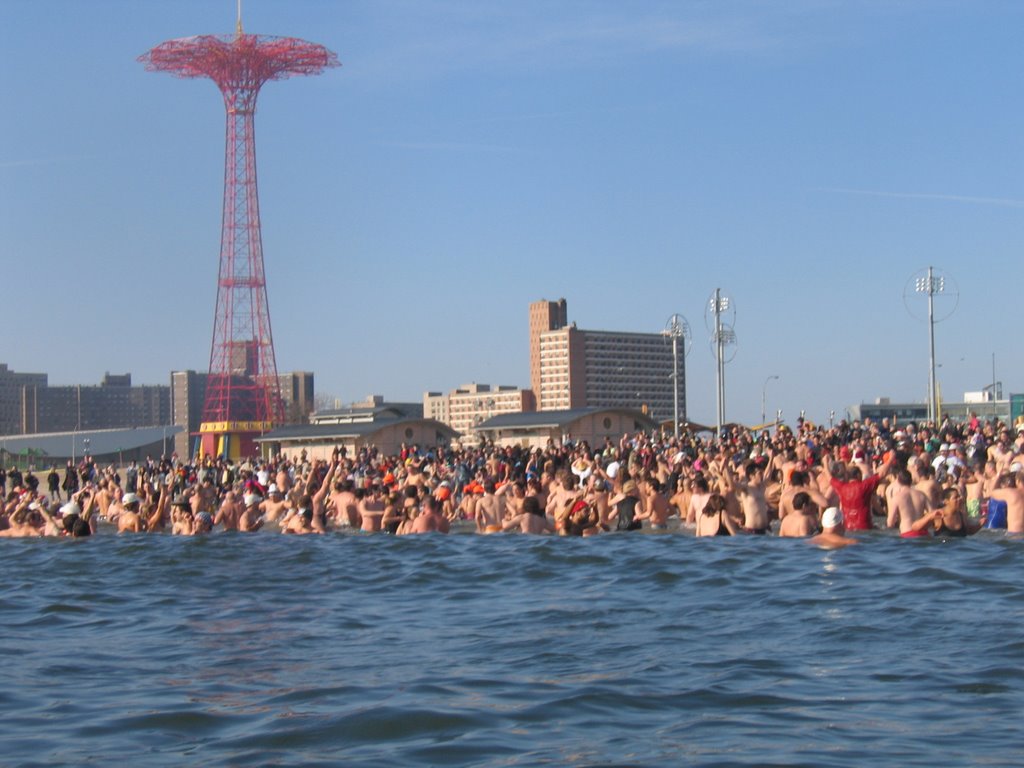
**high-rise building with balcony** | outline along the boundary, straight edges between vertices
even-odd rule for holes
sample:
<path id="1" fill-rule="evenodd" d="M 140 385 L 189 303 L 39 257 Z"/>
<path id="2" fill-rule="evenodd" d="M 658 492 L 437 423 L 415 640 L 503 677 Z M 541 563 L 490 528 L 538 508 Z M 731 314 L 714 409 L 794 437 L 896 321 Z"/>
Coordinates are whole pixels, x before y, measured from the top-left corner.
<path id="1" fill-rule="evenodd" d="M 663 333 L 648 333 L 582 330 L 567 321 L 566 301 L 562 299 L 557 302 L 541 301 L 530 304 L 531 377 L 539 411 L 587 407 L 626 407 L 644 410 L 657 419 L 671 419 L 673 412 L 673 360 L 670 340 Z M 680 397 L 685 390 L 685 382 L 680 380 Z"/>

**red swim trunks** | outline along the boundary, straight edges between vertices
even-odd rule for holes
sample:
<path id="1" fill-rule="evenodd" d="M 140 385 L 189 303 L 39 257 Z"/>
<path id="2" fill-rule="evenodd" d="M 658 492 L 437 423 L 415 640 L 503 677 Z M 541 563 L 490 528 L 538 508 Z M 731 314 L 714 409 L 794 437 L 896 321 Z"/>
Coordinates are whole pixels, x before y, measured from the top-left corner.
<path id="1" fill-rule="evenodd" d="M 931 534 L 925 529 L 918 530 L 911 530 L 900 534 L 900 538 L 912 538 L 927 537 Z"/>

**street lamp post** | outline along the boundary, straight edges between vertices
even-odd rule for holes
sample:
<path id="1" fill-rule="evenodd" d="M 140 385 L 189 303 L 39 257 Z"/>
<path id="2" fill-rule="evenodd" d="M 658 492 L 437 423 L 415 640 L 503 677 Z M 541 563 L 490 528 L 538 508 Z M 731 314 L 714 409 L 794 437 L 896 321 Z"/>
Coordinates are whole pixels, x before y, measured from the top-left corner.
<path id="1" fill-rule="evenodd" d="M 724 321 L 722 315 L 727 312 L 734 318 L 735 310 L 730 299 L 721 295 L 721 289 L 716 289 L 708 304 L 705 314 L 705 321 L 712 333 L 713 352 L 716 358 L 717 382 L 717 407 L 716 440 L 722 440 L 722 428 L 725 421 L 725 364 L 730 361 L 726 359 L 726 346 L 735 346 L 737 339 L 731 323 Z"/>
<path id="2" fill-rule="evenodd" d="M 913 283 L 913 293 L 926 295 L 928 308 L 927 319 L 929 327 L 929 354 L 928 415 L 930 422 L 935 423 L 939 420 L 940 404 L 936 373 L 935 344 L 935 324 L 949 317 L 955 310 L 959 302 L 959 294 L 954 280 L 930 266 L 909 280 L 904 291 L 904 303 L 911 309 L 907 300 L 911 282 Z M 941 317 L 936 317 L 936 309 L 935 300 L 937 296 L 943 298 L 945 307 Z M 915 314 L 912 309 L 910 314 Z"/>
<path id="3" fill-rule="evenodd" d="M 768 382 L 772 380 L 779 380 L 779 375 L 770 375 L 765 379 L 762 390 L 762 400 L 761 419 L 761 423 L 764 424 L 766 420 L 766 390 Z"/>
<path id="4" fill-rule="evenodd" d="M 678 442 L 680 435 L 680 376 L 683 376 L 682 418 L 686 420 L 685 389 L 685 358 L 687 350 L 684 346 L 682 357 L 682 374 L 680 368 L 679 341 L 683 340 L 684 344 L 691 336 L 689 325 L 685 318 L 678 314 L 674 314 L 669 319 L 665 329 L 662 334 L 672 340 L 673 372 L 671 376 L 673 380 L 673 414 L 674 426 L 673 433 L 674 437 Z"/>
<path id="5" fill-rule="evenodd" d="M 944 291 L 944 279 L 933 277 L 933 267 L 928 267 L 928 277 L 917 280 L 916 291 L 927 293 L 928 303 L 929 343 L 930 351 L 929 355 L 930 365 L 929 392 L 929 418 L 934 424 L 938 420 L 938 406 L 936 373 L 934 321 L 934 293 Z"/>

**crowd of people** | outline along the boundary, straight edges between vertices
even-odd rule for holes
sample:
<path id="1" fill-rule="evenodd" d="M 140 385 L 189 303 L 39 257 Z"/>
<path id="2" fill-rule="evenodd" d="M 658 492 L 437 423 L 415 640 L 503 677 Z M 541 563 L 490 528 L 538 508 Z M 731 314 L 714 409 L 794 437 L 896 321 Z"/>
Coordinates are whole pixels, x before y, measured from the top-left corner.
<path id="1" fill-rule="evenodd" d="M 595 446 L 568 436 L 543 448 L 481 446 L 472 448 L 403 446 L 397 455 L 386 455 L 371 447 L 352 455 L 339 448 L 320 460 L 303 453 L 237 463 L 212 457 L 188 462 L 174 456 L 119 467 L 101 467 L 91 460 L 47 472 L 45 490 L 34 472 L 0 471 L 4 504 L 0 516 L 0 537 L 93 535 L 97 533 L 203 535 L 218 531 L 274 531 L 295 536 L 339 531 L 400 535 L 459 530 L 484 534 L 510 532 L 586 537 L 616 531 L 679 531 L 700 537 L 731 535 L 800 537 L 829 548 L 858 543 L 848 532 L 887 527 L 904 538 L 968 536 L 985 527 L 1004 528 L 1010 534 L 1024 533 L 1024 433 L 997 421 L 898 425 L 882 421 L 846 422 L 827 428 L 806 422 L 756 432 L 736 426 L 719 436 L 627 434 Z"/>

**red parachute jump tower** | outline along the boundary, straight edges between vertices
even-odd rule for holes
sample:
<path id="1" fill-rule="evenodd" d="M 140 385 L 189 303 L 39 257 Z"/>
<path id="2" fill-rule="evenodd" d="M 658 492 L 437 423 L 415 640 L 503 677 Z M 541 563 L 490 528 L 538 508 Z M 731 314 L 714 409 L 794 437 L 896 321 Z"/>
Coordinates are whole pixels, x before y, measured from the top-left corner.
<path id="1" fill-rule="evenodd" d="M 235 36 L 198 36 L 173 40 L 160 44 L 139 58 L 148 71 L 163 71 L 182 78 L 210 78 L 221 90 L 227 114 L 224 194 L 218 287 L 208 378 L 200 431 L 200 453 L 235 459 L 255 453 L 253 438 L 282 422 L 284 417 L 271 330 L 262 249 L 255 156 L 254 119 L 257 96 L 263 83 L 299 75 L 315 75 L 339 65 L 335 54 L 324 47 L 298 39 L 246 34 L 242 31 L 240 6 Z"/>

